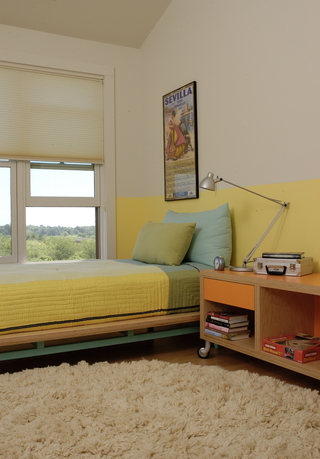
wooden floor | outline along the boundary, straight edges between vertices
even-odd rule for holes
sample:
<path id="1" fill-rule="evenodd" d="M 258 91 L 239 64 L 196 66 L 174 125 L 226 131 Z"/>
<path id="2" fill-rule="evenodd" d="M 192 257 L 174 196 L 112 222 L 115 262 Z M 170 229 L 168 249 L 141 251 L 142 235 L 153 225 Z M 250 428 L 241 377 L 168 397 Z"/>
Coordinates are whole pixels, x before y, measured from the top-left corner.
<path id="1" fill-rule="evenodd" d="M 212 346 L 209 358 L 205 359 L 198 358 L 197 349 L 203 345 L 203 341 L 199 338 L 198 334 L 193 334 L 178 337 L 158 339 L 157 340 L 138 343 L 113 346 L 104 348 L 81 351 L 77 351 L 49 356 L 41 357 L 35 357 L 24 359 L 2 362 L 0 362 L 0 374 L 17 372 L 27 369 L 61 365 L 59 364 L 66 362 L 72 365 L 84 360 L 91 364 L 97 362 L 107 361 L 111 363 L 144 359 L 149 360 L 156 359 L 168 362 L 183 363 L 190 362 L 197 365 L 218 365 L 230 371 L 233 371 L 242 369 L 262 375 L 271 376 L 285 382 L 314 390 L 320 390 L 320 381 L 282 368 L 236 352 L 225 348 L 214 349 Z"/>

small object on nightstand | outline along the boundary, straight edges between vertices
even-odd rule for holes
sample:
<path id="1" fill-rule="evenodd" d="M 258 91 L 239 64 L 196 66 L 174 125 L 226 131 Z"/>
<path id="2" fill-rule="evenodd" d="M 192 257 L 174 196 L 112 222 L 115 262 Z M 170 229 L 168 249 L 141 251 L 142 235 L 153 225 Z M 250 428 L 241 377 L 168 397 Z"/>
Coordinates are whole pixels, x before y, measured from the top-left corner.
<path id="1" fill-rule="evenodd" d="M 302 276 L 313 273 L 313 258 L 311 257 L 298 258 L 294 259 L 288 258 L 267 258 L 262 257 L 258 258 L 253 258 L 253 270 L 255 274 L 283 275 L 290 276 Z"/>
<path id="2" fill-rule="evenodd" d="M 223 257 L 221 256 L 216 256 L 214 260 L 214 269 L 217 271 L 223 271 L 225 267 L 225 261 Z"/>
<path id="3" fill-rule="evenodd" d="M 262 254 L 262 258 L 290 259 L 303 259 L 304 257 L 304 253 L 306 252 L 289 252 L 281 253 L 269 252 L 265 252 L 263 253 Z"/>

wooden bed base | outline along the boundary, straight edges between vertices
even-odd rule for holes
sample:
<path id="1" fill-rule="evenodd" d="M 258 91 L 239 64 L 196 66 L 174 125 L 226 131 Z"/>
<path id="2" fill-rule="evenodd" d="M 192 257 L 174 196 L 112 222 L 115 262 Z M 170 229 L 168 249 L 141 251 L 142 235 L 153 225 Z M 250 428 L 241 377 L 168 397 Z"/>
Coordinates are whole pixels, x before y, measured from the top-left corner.
<path id="1" fill-rule="evenodd" d="M 78 350 L 89 349 L 119 344 L 129 343 L 173 336 L 176 336 L 199 332 L 199 326 L 200 312 L 187 313 L 159 316 L 98 324 L 51 329 L 39 331 L 32 331 L 10 334 L 0 335 L 0 361 L 53 354 Z M 55 342 L 69 340 L 69 342 L 61 344 Z M 7 348 L 12 346 L 16 349 L 7 350 Z M 154 329 L 163 327 L 166 329 L 160 330 Z M 102 335 L 111 335 L 116 335 L 107 337 Z M 27 344 L 29 348 L 25 348 Z"/>

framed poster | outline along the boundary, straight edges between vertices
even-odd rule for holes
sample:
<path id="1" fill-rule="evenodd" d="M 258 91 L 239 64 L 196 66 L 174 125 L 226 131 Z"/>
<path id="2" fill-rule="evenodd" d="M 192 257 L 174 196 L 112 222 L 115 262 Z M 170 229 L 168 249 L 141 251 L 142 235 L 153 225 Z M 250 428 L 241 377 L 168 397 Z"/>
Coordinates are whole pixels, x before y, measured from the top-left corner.
<path id="1" fill-rule="evenodd" d="M 163 96 L 163 118 L 164 140 L 164 164 L 165 186 L 165 200 L 168 201 L 199 198 L 198 183 L 198 157 L 197 134 L 196 86 L 196 82 L 192 82 Z"/>

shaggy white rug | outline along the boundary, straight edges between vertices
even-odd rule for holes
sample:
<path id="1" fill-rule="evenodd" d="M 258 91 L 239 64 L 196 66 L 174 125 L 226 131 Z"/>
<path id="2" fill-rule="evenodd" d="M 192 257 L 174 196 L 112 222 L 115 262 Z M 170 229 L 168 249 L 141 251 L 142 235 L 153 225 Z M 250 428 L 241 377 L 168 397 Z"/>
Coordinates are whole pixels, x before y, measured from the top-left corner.
<path id="1" fill-rule="evenodd" d="M 154 360 L 147 360 L 112 364 L 98 363 L 92 365 L 82 362 L 74 366 L 66 364 L 56 367 L 28 370 L 12 374 L 0 375 L 0 408 L 1 412 L 0 429 L 0 457 L 7 459 L 95 458 L 148 459 L 179 459 L 234 458 L 285 459 L 320 458 L 320 396 L 318 392 L 283 383 L 270 377 L 262 376 L 244 371 L 229 372 L 216 366 L 199 366 L 191 364 L 173 364 Z"/>

